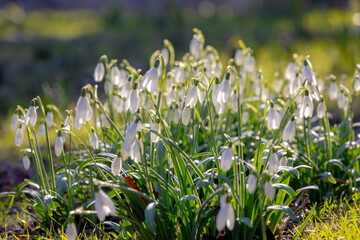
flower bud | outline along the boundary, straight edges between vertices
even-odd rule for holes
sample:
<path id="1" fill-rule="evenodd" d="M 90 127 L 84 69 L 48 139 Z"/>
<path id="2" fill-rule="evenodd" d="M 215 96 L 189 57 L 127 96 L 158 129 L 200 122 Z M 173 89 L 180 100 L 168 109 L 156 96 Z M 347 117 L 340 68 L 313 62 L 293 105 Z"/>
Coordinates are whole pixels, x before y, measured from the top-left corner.
<path id="1" fill-rule="evenodd" d="M 16 113 L 15 113 L 12 118 L 11 121 L 11 130 L 14 131 L 16 130 L 19 120 L 18 114 Z"/>
<path id="2" fill-rule="evenodd" d="M 54 146 L 55 152 L 56 157 L 59 157 L 63 151 L 63 141 L 61 137 L 61 136 L 61 132 L 59 130 L 59 134 L 60 136 L 59 136 L 56 138 Z"/>
<path id="3" fill-rule="evenodd" d="M 265 194 L 268 199 L 272 201 L 273 200 L 274 200 L 275 195 L 275 191 L 273 186 L 271 182 L 266 182 L 264 188 Z"/>
<path id="4" fill-rule="evenodd" d="M 23 131 L 21 127 L 21 125 L 17 130 L 15 134 L 15 144 L 18 148 L 19 147 L 22 145 L 23 141 Z"/>
<path id="5" fill-rule="evenodd" d="M 277 154 L 273 153 L 271 153 L 269 157 L 269 171 L 277 175 L 279 162 Z"/>
<path id="6" fill-rule="evenodd" d="M 54 124 L 54 116 L 52 111 L 49 111 L 46 116 L 46 120 L 47 124 L 48 127 L 52 127 Z"/>
<path id="7" fill-rule="evenodd" d="M 120 175 L 120 173 L 122 169 L 122 161 L 120 157 L 116 157 L 118 158 L 114 159 L 111 165 L 111 170 L 112 174 L 116 176 Z"/>
<path id="8" fill-rule="evenodd" d="M 25 170 L 29 170 L 30 166 L 30 159 L 26 156 L 24 156 L 23 159 L 23 165 Z"/>
<path id="9" fill-rule="evenodd" d="M 257 180 L 256 181 L 256 176 L 252 174 L 248 177 L 247 182 L 247 189 L 249 194 L 253 194 L 255 192 L 256 188 Z"/>
<path id="10" fill-rule="evenodd" d="M 103 64 L 99 62 L 96 66 L 94 72 L 94 81 L 97 82 L 101 82 L 103 80 L 105 73 L 105 68 Z"/>
<path id="11" fill-rule="evenodd" d="M 222 153 L 221 157 L 220 166 L 222 170 L 226 172 L 230 169 L 232 165 L 233 157 L 232 149 L 228 147 L 225 147 Z"/>
<path id="12" fill-rule="evenodd" d="M 189 124 L 190 120 L 190 108 L 186 107 L 185 107 L 182 112 L 182 122 L 186 127 Z"/>
<path id="13" fill-rule="evenodd" d="M 76 227 L 74 223 L 68 223 L 66 227 L 66 229 L 65 233 L 67 237 L 68 240 L 76 240 L 77 238 L 77 231 Z"/>

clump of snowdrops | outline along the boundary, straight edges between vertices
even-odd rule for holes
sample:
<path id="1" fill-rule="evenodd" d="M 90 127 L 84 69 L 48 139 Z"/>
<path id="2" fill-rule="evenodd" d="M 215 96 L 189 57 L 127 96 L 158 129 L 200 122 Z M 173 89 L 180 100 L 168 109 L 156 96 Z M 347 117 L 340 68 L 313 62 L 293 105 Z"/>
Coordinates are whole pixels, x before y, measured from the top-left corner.
<path id="1" fill-rule="evenodd" d="M 44 106 L 40 97 L 34 98 L 28 108 L 17 107 L 10 126 L 15 133 L 15 143 L 24 154 L 23 164 L 25 169 L 34 168 L 37 174 L 34 181 L 27 180 L 14 191 L 0 195 L 21 197 L 31 204 L 42 227 L 56 234 L 66 234 L 69 239 L 77 239 L 85 226 L 102 229 L 109 226 L 123 239 L 199 239 L 205 236 L 226 236 L 230 239 L 266 239 L 270 232 L 274 233 L 284 217 L 289 216 L 294 222 L 301 221 L 299 202 L 305 191 L 318 200 L 325 196 L 356 191 L 360 173 L 359 154 L 359 143 L 355 141 L 352 104 L 360 89 L 359 66 L 352 77 L 343 78 L 340 84 L 332 74 L 323 81 L 317 77 L 309 58 L 295 54 L 284 71 L 266 79 L 256 65 L 252 50 L 239 40 L 233 57 L 226 64 L 221 62 L 217 50 L 211 46 L 206 46 L 202 31 L 195 29 L 189 50 L 182 58 L 176 57 L 172 44 L 165 39 L 163 48 L 152 53 L 148 70 L 135 69 L 128 61 L 109 60 L 106 56 L 101 56 L 94 70 L 94 83 L 83 86 L 75 109 L 61 111 L 53 105 Z M 338 126 L 330 126 L 326 103 L 336 100 L 344 121 Z M 98 84 L 104 84 L 105 97 L 98 98 Z M 39 137 L 46 140 L 46 149 L 39 145 Z M 55 140 L 49 137 L 50 130 L 58 132 Z"/>

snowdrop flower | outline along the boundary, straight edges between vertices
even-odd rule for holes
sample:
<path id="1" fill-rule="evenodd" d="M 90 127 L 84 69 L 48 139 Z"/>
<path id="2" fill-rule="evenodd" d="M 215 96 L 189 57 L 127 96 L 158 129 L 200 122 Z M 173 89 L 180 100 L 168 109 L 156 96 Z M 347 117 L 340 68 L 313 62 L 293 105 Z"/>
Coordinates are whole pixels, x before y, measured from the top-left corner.
<path id="1" fill-rule="evenodd" d="M 229 171 L 232 166 L 233 156 L 232 149 L 228 147 L 225 147 L 221 155 L 220 167 L 222 170 L 226 172 Z"/>
<path id="2" fill-rule="evenodd" d="M 338 98 L 338 105 L 339 109 L 344 109 L 346 105 L 347 101 L 346 97 L 343 90 L 341 90 L 339 95 Z"/>
<path id="3" fill-rule="evenodd" d="M 277 174 L 278 171 L 279 161 L 278 157 L 276 153 L 271 153 L 269 157 L 269 171 L 275 174 Z"/>
<path id="4" fill-rule="evenodd" d="M 235 53 L 234 56 L 234 61 L 237 66 L 240 66 L 242 63 L 242 52 L 243 52 L 241 48 L 238 48 Z"/>
<path id="5" fill-rule="evenodd" d="M 216 218 L 216 227 L 219 232 L 223 231 L 225 229 L 225 225 L 231 232 L 234 228 L 235 224 L 235 213 L 233 208 L 231 204 L 231 201 L 230 196 L 226 195 L 222 195 L 220 198 L 220 209 Z"/>
<path id="6" fill-rule="evenodd" d="M 54 116 L 52 111 L 48 111 L 50 112 L 47 112 L 46 117 L 46 122 L 48 127 L 52 127 L 54 124 Z"/>
<path id="7" fill-rule="evenodd" d="M 195 58 L 195 59 L 199 59 L 201 55 L 202 49 L 201 50 L 202 46 L 201 36 L 197 34 L 194 34 L 192 40 L 191 39 L 189 48 L 190 52 Z"/>
<path id="8" fill-rule="evenodd" d="M 189 90 L 185 100 L 185 107 L 195 108 L 197 101 L 201 102 L 201 94 L 199 89 L 197 85 L 198 85 L 198 81 L 196 81 L 194 85 Z"/>
<path id="9" fill-rule="evenodd" d="M 45 124 L 43 123 L 42 122 L 39 126 L 39 134 L 42 138 L 45 134 Z"/>
<path id="10" fill-rule="evenodd" d="M 18 129 L 17 130 L 15 134 L 15 144 L 18 148 L 19 147 L 22 145 L 23 141 L 23 132 L 22 125 L 20 124 Z"/>
<path id="11" fill-rule="evenodd" d="M 95 193 L 95 208 L 97 216 L 100 221 L 104 221 L 106 216 L 111 215 L 116 215 L 116 210 L 113 201 L 109 198 L 107 194 L 100 189 L 100 190 Z"/>
<path id="12" fill-rule="evenodd" d="M 246 185 L 249 194 L 253 194 L 255 192 L 256 188 L 257 180 L 256 181 L 256 176 L 252 174 L 248 177 L 247 182 L 247 187 Z"/>
<path id="13" fill-rule="evenodd" d="M 56 157 L 59 157 L 63 151 L 63 141 L 61 135 L 61 131 L 58 131 L 58 137 L 56 138 L 54 146 L 55 152 Z"/>
<path id="14" fill-rule="evenodd" d="M 32 100 L 31 105 L 27 111 L 26 115 L 26 119 L 25 121 L 27 126 L 28 121 L 33 127 L 36 123 L 37 119 L 37 114 L 35 106 L 35 100 Z"/>
<path id="15" fill-rule="evenodd" d="M 24 168 L 25 170 L 29 170 L 30 166 L 30 159 L 26 156 L 24 156 L 22 161 L 23 163 Z"/>
<path id="16" fill-rule="evenodd" d="M 338 87 L 336 83 L 334 78 L 332 78 L 331 81 L 329 88 L 329 98 L 330 100 L 334 100 L 338 98 L 338 91 L 339 93 Z"/>
<path id="17" fill-rule="evenodd" d="M 166 101 L 167 105 L 171 105 L 171 104 L 175 99 L 176 90 L 175 86 L 172 86 L 170 92 L 169 90 L 168 94 L 166 98 Z"/>
<path id="18" fill-rule="evenodd" d="M 86 89 L 82 89 L 81 94 L 81 95 L 78 100 L 76 108 L 75 122 L 77 123 L 76 129 L 80 129 L 82 124 L 86 121 L 90 121 L 92 117 L 92 109 L 89 100 L 86 95 Z"/>
<path id="19" fill-rule="evenodd" d="M 141 153 L 140 148 L 142 149 L 142 147 L 140 147 L 138 141 L 136 139 L 131 146 L 130 159 L 134 161 L 135 163 L 139 163 L 141 159 Z"/>
<path id="20" fill-rule="evenodd" d="M 311 84 L 308 85 L 309 92 L 311 97 L 317 101 L 321 100 L 320 99 L 320 94 L 316 87 Z"/>
<path id="21" fill-rule="evenodd" d="M 323 98 L 321 98 L 319 105 L 318 103 L 317 111 L 317 115 L 319 119 L 324 118 L 325 116 L 325 107 L 323 102 Z"/>
<path id="22" fill-rule="evenodd" d="M 100 62 L 96 65 L 94 72 L 94 81 L 97 82 L 101 82 L 103 80 L 105 73 L 105 69 L 104 65 Z"/>
<path id="23" fill-rule="evenodd" d="M 256 71 L 255 64 L 255 58 L 251 55 L 250 54 L 244 58 L 244 67 L 246 71 L 250 73 L 254 73 Z"/>
<path id="24" fill-rule="evenodd" d="M 140 105 L 140 100 L 139 91 L 137 88 L 137 82 L 136 84 L 135 82 L 134 87 L 130 92 L 129 95 L 126 100 L 125 103 L 125 110 L 131 110 L 129 111 L 133 114 L 136 113 Z"/>
<path id="25" fill-rule="evenodd" d="M 287 159 L 285 155 L 280 159 L 280 166 L 287 166 Z"/>
<path id="26" fill-rule="evenodd" d="M 179 110 L 179 106 L 176 104 L 173 117 L 173 122 L 176 124 L 178 124 L 182 114 L 180 108 Z"/>
<path id="27" fill-rule="evenodd" d="M 164 49 L 161 49 L 160 53 L 162 56 L 164 60 L 166 66 L 167 64 L 168 66 L 169 58 L 169 50 L 166 48 L 162 48 Z"/>
<path id="28" fill-rule="evenodd" d="M 190 108 L 188 107 L 184 107 L 183 111 L 182 112 L 182 122 L 186 127 L 189 124 L 190 120 Z"/>
<path id="29" fill-rule="evenodd" d="M 65 233 L 67 237 L 68 240 L 76 240 L 77 238 L 77 231 L 76 227 L 74 223 L 68 223 L 66 227 Z"/>
<path id="30" fill-rule="evenodd" d="M 355 77 L 354 82 L 354 89 L 356 92 L 360 91 L 360 76 L 359 75 Z"/>
<path id="31" fill-rule="evenodd" d="M 123 86 L 121 90 L 121 95 L 123 98 L 127 98 L 129 96 L 131 89 L 132 91 L 131 83 L 132 79 L 133 78 L 129 77 L 125 84 Z"/>
<path id="32" fill-rule="evenodd" d="M 302 71 L 303 83 L 306 81 L 310 84 L 317 85 L 317 80 L 315 74 L 312 70 L 311 64 L 306 58 L 304 61 L 304 66 Z"/>
<path id="33" fill-rule="evenodd" d="M 94 149 L 98 149 L 99 147 L 99 140 L 97 134 L 93 131 L 95 130 L 91 129 L 92 130 L 91 141 L 91 145 Z"/>
<path id="34" fill-rule="evenodd" d="M 271 101 L 270 106 L 270 108 L 267 117 L 267 125 L 269 130 L 274 130 L 279 128 L 280 122 L 281 121 L 280 116 L 277 111 L 276 111 L 273 103 Z"/>
<path id="35" fill-rule="evenodd" d="M 14 131 L 15 131 L 18 125 L 19 119 L 18 114 L 18 110 L 16 110 L 11 120 L 11 130 Z"/>
<path id="36" fill-rule="evenodd" d="M 113 175 L 118 176 L 119 176 L 122 169 L 122 159 L 120 157 L 116 157 L 118 158 L 114 159 L 111 165 L 111 171 Z"/>
<path id="37" fill-rule="evenodd" d="M 158 86 L 159 76 L 158 69 L 160 64 L 160 60 L 158 59 L 157 59 L 154 64 L 154 65 L 151 69 L 146 72 L 140 83 L 140 90 L 145 89 L 145 88 L 151 93 L 157 92 L 158 90 Z"/>
<path id="38" fill-rule="evenodd" d="M 311 118 L 313 114 L 313 108 L 314 108 L 312 100 L 309 96 L 309 91 L 307 90 L 305 90 L 305 95 L 301 104 L 300 109 L 300 118 Z"/>
<path id="39" fill-rule="evenodd" d="M 287 124 L 284 129 L 282 138 L 283 142 L 290 142 L 294 139 L 296 130 L 295 119 L 295 115 L 293 115 L 290 120 Z"/>
<path id="40" fill-rule="evenodd" d="M 150 130 L 160 133 L 161 131 L 160 121 L 161 120 L 157 119 L 151 124 Z M 151 142 L 156 143 L 160 140 L 160 137 L 156 134 L 152 132 L 150 132 L 150 134 Z"/>
<path id="41" fill-rule="evenodd" d="M 284 76 L 285 78 L 286 79 L 290 81 L 296 76 L 296 67 L 294 57 L 292 60 L 287 66 L 285 70 Z"/>
<path id="42" fill-rule="evenodd" d="M 138 118 L 136 118 L 130 125 L 126 130 L 124 135 L 125 141 L 133 142 L 135 139 L 138 128 L 138 126 L 140 119 Z"/>
<path id="43" fill-rule="evenodd" d="M 273 200 L 274 200 L 275 195 L 275 191 L 273 186 L 271 182 L 266 182 L 264 188 L 265 194 L 268 199 L 272 201 Z"/>
<path id="44" fill-rule="evenodd" d="M 230 76 L 230 72 L 227 72 L 224 77 L 226 78 L 222 81 L 220 89 L 222 90 L 223 98 L 223 99 L 225 103 L 229 101 L 230 99 L 231 91 L 230 80 L 229 82 Z"/>
<path id="45" fill-rule="evenodd" d="M 118 86 L 120 83 L 121 74 L 120 70 L 117 66 L 113 66 L 111 69 L 110 74 L 110 79 L 112 84 L 116 86 Z"/>

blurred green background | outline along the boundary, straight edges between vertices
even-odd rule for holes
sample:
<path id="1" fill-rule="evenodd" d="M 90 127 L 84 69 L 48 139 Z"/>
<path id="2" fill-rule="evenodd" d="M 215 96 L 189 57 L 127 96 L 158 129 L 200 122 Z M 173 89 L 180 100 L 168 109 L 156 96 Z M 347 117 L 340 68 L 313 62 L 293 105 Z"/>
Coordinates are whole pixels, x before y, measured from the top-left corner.
<path id="1" fill-rule="evenodd" d="M 27 107 L 33 97 L 39 95 L 63 108 L 76 101 L 82 86 L 92 81 L 92 73 L 100 55 L 106 54 L 111 58 L 122 59 L 126 58 L 135 67 L 143 69 L 148 68 L 148 59 L 154 51 L 161 48 L 165 38 L 170 40 L 174 45 L 178 59 L 187 51 L 194 27 L 201 28 L 206 38 L 206 43 L 216 47 L 224 61 L 234 53 L 234 45 L 240 38 L 250 47 L 254 49 L 257 65 L 263 70 L 265 78 L 272 80 L 277 69 L 282 73 L 294 52 L 304 55 L 311 55 L 310 59 L 317 74 L 322 78 L 332 73 L 340 79 L 341 74 L 353 75 L 356 63 L 360 63 L 360 6 L 358 0 L 309 0 L 305 1 L 295 0 L 288 1 L 272 0 L 225 0 L 221 1 L 161 0 L 156 1 L 146 0 L 105 0 L 101 1 L 91 0 L 85 1 L 51 0 L 47 1 L 33 0 L 1 0 L 0 5 L 0 102 L 1 122 L 0 127 L 1 141 L 0 160 L 8 160 L 18 156 L 18 150 L 13 151 L 13 134 L 9 134 L 9 120 L 17 104 Z M 359 104 L 355 104 L 355 109 L 359 109 Z"/>

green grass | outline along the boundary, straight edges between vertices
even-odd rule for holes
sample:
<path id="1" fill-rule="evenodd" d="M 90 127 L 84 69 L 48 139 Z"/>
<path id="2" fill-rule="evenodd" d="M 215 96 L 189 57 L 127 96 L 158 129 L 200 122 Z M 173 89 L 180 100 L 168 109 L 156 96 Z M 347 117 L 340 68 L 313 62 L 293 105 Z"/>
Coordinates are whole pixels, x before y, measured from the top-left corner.
<path id="1" fill-rule="evenodd" d="M 329 200 L 324 202 L 317 210 L 317 214 L 311 219 L 304 232 L 298 239 L 360 239 L 360 193 L 355 193 L 351 198 L 347 199 L 345 198 L 341 201 Z"/>

